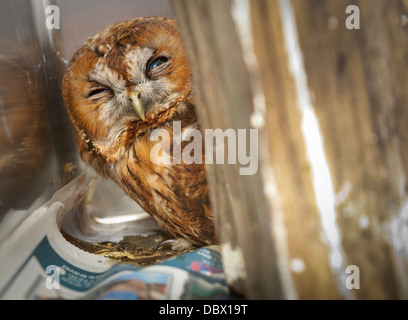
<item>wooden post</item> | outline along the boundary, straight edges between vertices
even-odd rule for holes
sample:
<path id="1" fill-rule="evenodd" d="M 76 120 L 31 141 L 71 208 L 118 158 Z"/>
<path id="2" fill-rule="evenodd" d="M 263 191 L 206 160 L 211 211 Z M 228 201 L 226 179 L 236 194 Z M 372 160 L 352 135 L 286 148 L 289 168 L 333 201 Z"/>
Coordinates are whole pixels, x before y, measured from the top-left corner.
<path id="1" fill-rule="evenodd" d="M 336 299 L 408 299 L 408 130 L 408 73 L 408 1 L 354 0 L 321 1 L 317 0 L 231 0 L 221 1 L 171 0 L 192 67 L 194 87 L 199 116 L 203 128 L 258 129 L 259 165 L 257 174 L 245 176 L 239 174 L 240 164 L 207 165 L 227 277 L 232 288 L 249 298 Z"/>
<path id="2" fill-rule="evenodd" d="M 230 10 L 230 1 L 209 2 L 197 1 L 173 1 L 174 9 L 181 26 L 181 31 L 186 43 L 187 51 L 191 61 L 194 77 L 195 96 L 203 129 L 219 128 L 224 131 L 230 128 L 237 129 L 250 129 L 248 120 L 251 114 L 252 94 L 249 84 L 250 76 L 243 60 L 240 41 L 235 33 L 235 27 L 231 17 L 224 19 Z M 232 263 L 224 263 L 231 286 L 235 291 L 259 298 L 266 297 L 281 298 L 281 292 L 270 230 L 270 217 L 263 193 L 262 181 L 259 174 L 243 176 L 239 175 L 239 165 L 218 165 L 207 165 L 213 205 L 216 213 L 224 258 Z M 276 284 L 272 286 L 264 286 L 264 281 Z M 260 259 L 260 253 L 269 253 Z M 248 275 L 258 274 L 249 279 Z M 250 265 L 244 261 L 254 261 Z"/>

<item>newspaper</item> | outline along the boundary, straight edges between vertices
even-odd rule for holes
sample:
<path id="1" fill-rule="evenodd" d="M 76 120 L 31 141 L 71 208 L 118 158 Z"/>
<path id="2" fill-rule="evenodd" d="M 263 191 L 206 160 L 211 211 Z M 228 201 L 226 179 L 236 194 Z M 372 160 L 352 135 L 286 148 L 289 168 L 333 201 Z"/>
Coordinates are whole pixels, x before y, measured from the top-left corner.
<path id="1" fill-rule="evenodd" d="M 0 227 L 7 222 L 7 228 L 0 228 L 0 299 L 223 299 L 231 297 L 227 285 L 218 246 L 203 247 L 147 267 L 143 267 L 110 259 L 84 251 L 70 243 L 62 236 L 60 229 L 66 214 L 74 210 L 84 203 L 92 181 L 88 174 L 83 174 L 54 194 L 52 198 L 40 208 L 29 214 L 22 212 L 9 212 Z"/>

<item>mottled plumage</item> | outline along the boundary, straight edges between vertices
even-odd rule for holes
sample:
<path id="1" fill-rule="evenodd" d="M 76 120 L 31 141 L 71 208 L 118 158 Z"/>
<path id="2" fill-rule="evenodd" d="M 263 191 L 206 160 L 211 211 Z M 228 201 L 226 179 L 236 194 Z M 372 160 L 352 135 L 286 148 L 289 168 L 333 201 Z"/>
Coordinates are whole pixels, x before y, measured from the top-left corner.
<path id="1" fill-rule="evenodd" d="M 151 149 L 159 142 L 151 141 L 150 137 L 154 129 L 165 129 L 173 139 L 173 121 L 180 121 L 182 131 L 197 127 L 197 121 L 191 88 L 191 73 L 175 21 L 169 18 L 153 18 L 140 18 L 110 26 L 85 42 L 84 46 L 75 54 L 67 68 L 63 83 L 63 91 L 64 101 L 73 124 L 81 157 L 101 175 L 112 179 L 147 212 L 155 219 L 163 230 L 173 237 L 186 239 L 191 243 L 201 245 L 215 243 L 213 215 L 209 199 L 209 193 L 204 164 L 153 164 L 151 157 Z M 183 148 L 187 142 L 181 142 Z"/>

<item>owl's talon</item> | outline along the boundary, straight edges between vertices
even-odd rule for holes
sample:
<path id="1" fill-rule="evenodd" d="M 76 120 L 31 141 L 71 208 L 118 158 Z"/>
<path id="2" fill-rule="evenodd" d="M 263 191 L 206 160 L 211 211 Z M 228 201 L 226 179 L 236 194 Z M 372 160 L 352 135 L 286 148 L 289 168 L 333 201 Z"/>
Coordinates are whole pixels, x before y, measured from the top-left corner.
<path id="1" fill-rule="evenodd" d="M 189 240 L 183 238 L 179 238 L 177 239 L 172 239 L 166 240 L 159 244 L 159 245 L 156 250 L 163 250 L 170 249 L 174 251 L 179 251 L 177 252 L 183 251 L 193 246 L 193 242 L 192 244 Z"/>

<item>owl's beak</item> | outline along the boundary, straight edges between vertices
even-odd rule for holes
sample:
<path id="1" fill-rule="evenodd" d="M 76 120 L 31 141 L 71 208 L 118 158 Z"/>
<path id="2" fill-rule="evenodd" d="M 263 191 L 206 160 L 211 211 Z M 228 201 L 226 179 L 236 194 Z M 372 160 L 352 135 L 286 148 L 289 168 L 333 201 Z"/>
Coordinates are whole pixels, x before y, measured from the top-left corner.
<path id="1" fill-rule="evenodd" d="M 138 93 L 134 91 L 132 91 L 129 96 L 132 103 L 132 105 L 135 111 L 139 117 L 142 121 L 145 121 L 145 115 L 143 107 L 143 103 L 141 99 L 140 93 Z"/>

